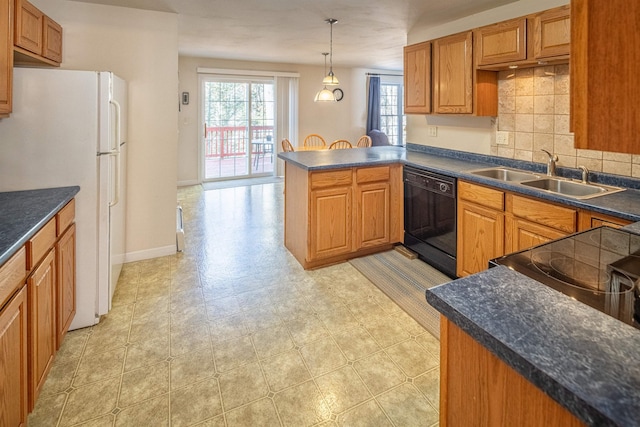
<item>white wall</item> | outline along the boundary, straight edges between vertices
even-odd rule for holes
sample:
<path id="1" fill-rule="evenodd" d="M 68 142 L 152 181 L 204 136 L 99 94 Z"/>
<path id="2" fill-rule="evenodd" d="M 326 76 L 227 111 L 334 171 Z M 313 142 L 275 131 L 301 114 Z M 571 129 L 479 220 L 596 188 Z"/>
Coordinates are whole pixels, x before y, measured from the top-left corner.
<path id="1" fill-rule="evenodd" d="M 315 103 L 313 100 L 318 90 L 322 89 L 321 82 L 324 72 L 324 65 L 313 66 L 293 64 L 251 62 L 190 57 L 180 56 L 179 61 L 179 92 L 190 92 L 190 104 L 182 107 L 179 116 L 180 130 L 178 148 L 178 185 L 185 185 L 199 183 L 198 171 L 199 153 L 202 134 L 202 125 L 199 121 L 200 95 L 198 84 L 198 76 L 196 71 L 198 67 L 244 70 L 274 71 L 299 73 L 299 112 L 298 135 L 294 135 L 289 138 L 294 145 L 301 144 L 306 135 L 312 133 L 321 134 L 328 142 L 338 139 L 347 139 L 354 142 L 365 132 L 366 116 L 366 72 L 372 72 L 376 70 L 352 69 L 334 67 L 334 71 L 340 82 L 339 87 L 344 91 L 344 100 L 334 103 Z M 319 64 L 323 64 L 322 59 L 319 54 Z"/>
<path id="2" fill-rule="evenodd" d="M 35 5 L 63 26 L 63 69 L 111 70 L 127 80 L 129 93 L 128 138 L 128 205 L 126 235 L 127 261 L 149 258 L 175 252 L 175 211 L 177 200 L 176 177 L 178 101 L 177 15 L 61 0 L 31 0 Z"/>
<path id="3" fill-rule="evenodd" d="M 407 115 L 407 141 L 412 143 L 439 147 L 485 154 L 491 154 L 491 146 L 495 139 L 495 123 L 492 118 L 433 115 Z M 434 27 L 418 24 L 413 27 L 408 35 L 408 45 L 445 36 L 540 11 L 567 4 L 568 0 L 521 0 L 516 2 L 441 25 Z M 437 126 L 437 137 L 428 136 L 428 126 Z"/>

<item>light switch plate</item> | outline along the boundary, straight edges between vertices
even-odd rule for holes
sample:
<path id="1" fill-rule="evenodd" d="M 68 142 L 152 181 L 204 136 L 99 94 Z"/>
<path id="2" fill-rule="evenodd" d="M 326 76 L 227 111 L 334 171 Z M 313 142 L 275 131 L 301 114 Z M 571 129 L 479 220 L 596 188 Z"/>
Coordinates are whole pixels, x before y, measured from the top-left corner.
<path id="1" fill-rule="evenodd" d="M 437 137 L 437 126 L 428 126 L 428 136 L 433 137 Z"/>
<path id="2" fill-rule="evenodd" d="M 509 132 L 507 131 L 496 131 L 496 144 L 499 145 L 508 145 L 509 143 Z"/>

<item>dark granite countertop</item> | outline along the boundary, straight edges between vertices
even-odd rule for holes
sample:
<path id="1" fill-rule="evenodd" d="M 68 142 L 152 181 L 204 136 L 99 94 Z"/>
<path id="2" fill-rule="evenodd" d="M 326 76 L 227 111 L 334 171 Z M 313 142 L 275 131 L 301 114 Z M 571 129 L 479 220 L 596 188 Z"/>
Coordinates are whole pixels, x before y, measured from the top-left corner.
<path id="1" fill-rule="evenodd" d="M 506 182 L 471 174 L 473 170 L 487 167 L 504 166 L 544 173 L 546 165 L 491 156 L 410 144 L 408 149 L 393 146 L 362 149 L 309 151 L 279 153 L 278 157 L 306 170 L 321 170 L 394 163 L 399 163 L 493 187 L 575 207 L 615 216 L 632 221 L 640 221 L 640 180 L 618 176 L 592 172 L 590 178 L 592 182 L 625 187 L 626 191 L 587 199 L 579 200 L 511 182 Z M 578 178 L 580 173 L 578 169 L 557 167 L 558 175 L 569 178 Z"/>
<path id="2" fill-rule="evenodd" d="M 450 320 L 588 425 L 597 426 L 640 426 L 640 331 L 521 274 L 502 266 L 426 290 L 427 301 Z"/>
<path id="3" fill-rule="evenodd" d="M 55 188 L 7 192 L 0 192 L 0 265 L 4 263 L 62 208 L 79 192 L 80 188 L 76 186 Z"/>

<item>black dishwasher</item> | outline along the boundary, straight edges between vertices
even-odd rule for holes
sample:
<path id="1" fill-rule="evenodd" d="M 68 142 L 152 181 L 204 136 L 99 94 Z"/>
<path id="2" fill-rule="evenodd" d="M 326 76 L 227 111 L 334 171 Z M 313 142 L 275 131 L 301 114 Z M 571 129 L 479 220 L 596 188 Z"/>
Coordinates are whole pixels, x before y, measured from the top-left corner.
<path id="1" fill-rule="evenodd" d="M 418 254 L 419 258 L 451 277 L 456 279 L 456 179 L 410 167 L 404 166 L 404 224 L 405 228 L 404 245 Z"/>

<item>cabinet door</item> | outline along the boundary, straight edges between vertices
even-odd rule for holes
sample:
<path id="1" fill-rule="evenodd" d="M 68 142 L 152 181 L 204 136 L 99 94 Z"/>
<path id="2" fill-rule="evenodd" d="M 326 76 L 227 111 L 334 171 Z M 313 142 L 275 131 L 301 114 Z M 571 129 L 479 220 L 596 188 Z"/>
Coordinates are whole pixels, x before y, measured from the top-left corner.
<path id="1" fill-rule="evenodd" d="M 311 191 L 311 207 L 309 252 L 311 260 L 345 254 L 351 252 L 353 247 L 352 240 L 352 187 L 336 187 Z"/>
<path id="2" fill-rule="evenodd" d="M 56 22 L 47 16 L 44 16 L 43 29 L 42 56 L 59 63 L 62 62 L 62 27 Z"/>
<path id="3" fill-rule="evenodd" d="M 27 279 L 29 318 L 29 331 L 30 335 L 29 342 L 29 405 L 30 411 L 34 406 L 52 363 L 56 347 L 56 320 L 55 316 L 56 284 L 55 249 L 52 249 Z"/>
<path id="4" fill-rule="evenodd" d="M 507 253 L 515 252 L 533 247 L 565 236 L 569 234 L 565 232 L 511 216 L 507 216 L 506 223 L 507 232 L 505 242 Z"/>
<path id="5" fill-rule="evenodd" d="M 458 204 L 457 256 L 457 275 L 461 277 L 476 273 L 487 269 L 489 260 L 504 254 L 504 213 L 462 200 Z"/>
<path id="6" fill-rule="evenodd" d="M 431 42 L 425 42 L 414 45 L 404 47 L 404 89 L 405 99 L 404 110 L 405 114 L 427 114 L 431 112 Z"/>
<path id="7" fill-rule="evenodd" d="M 533 28 L 534 52 L 534 57 L 541 60 L 561 56 L 569 56 L 570 52 L 571 37 L 570 22 L 570 11 L 569 6 L 553 9 L 541 13 L 535 16 Z"/>
<path id="8" fill-rule="evenodd" d="M 593 228 L 602 226 L 606 226 L 614 228 L 620 228 L 632 223 L 632 221 L 604 214 L 587 211 L 580 211 L 578 217 L 578 231 L 582 231 Z"/>
<path id="9" fill-rule="evenodd" d="M 24 286 L 0 312 L 0 426 L 26 426 L 27 412 L 27 329 L 28 325 L 27 316 L 27 301 L 26 290 Z"/>
<path id="10" fill-rule="evenodd" d="M 382 182 L 358 185 L 356 192 L 357 203 L 356 208 L 356 241 L 355 245 L 356 249 L 375 246 L 390 242 L 390 227 L 389 223 L 390 203 L 390 185 L 388 181 Z"/>
<path id="11" fill-rule="evenodd" d="M 638 31 L 638 18 L 640 14 L 640 2 L 624 0 L 571 0 L 571 59 L 570 63 L 571 87 L 571 123 L 575 138 L 575 148 L 639 154 L 640 146 L 638 139 L 640 132 L 640 110 L 637 103 L 640 98 L 640 81 L 636 65 L 640 60 L 640 31 Z"/>
<path id="12" fill-rule="evenodd" d="M 519 18 L 480 28 L 474 32 L 476 61 L 478 66 L 499 64 L 520 61 L 527 59 L 527 18 Z"/>
<path id="13" fill-rule="evenodd" d="M 466 32 L 433 41 L 433 81 L 434 113 L 473 113 L 473 95 L 472 32 Z"/>
<path id="14" fill-rule="evenodd" d="M 0 0 L 0 117 L 6 117 L 12 110 L 12 84 L 13 62 L 13 44 L 12 40 L 13 22 L 13 0 Z"/>
<path id="15" fill-rule="evenodd" d="M 42 43 L 43 37 L 42 35 L 44 14 L 38 9 L 26 0 L 16 0 L 15 21 L 15 34 L 14 43 L 15 45 L 38 55 L 42 55 Z"/>
<path id="16" fill-rule="evenodd" d="M 75 254 L 76 236 L 75 224 L 72 224 L 62 236 L 56 245 L 56 263 L 58 276 L 57 283 L 56 308 L 57 319 L 56 320 L 56 338 L 57 348 L 59 348 L 66 333 L 67 332 L 76 312 L 75 300 L 76 270 L 76 258 Z"/>

